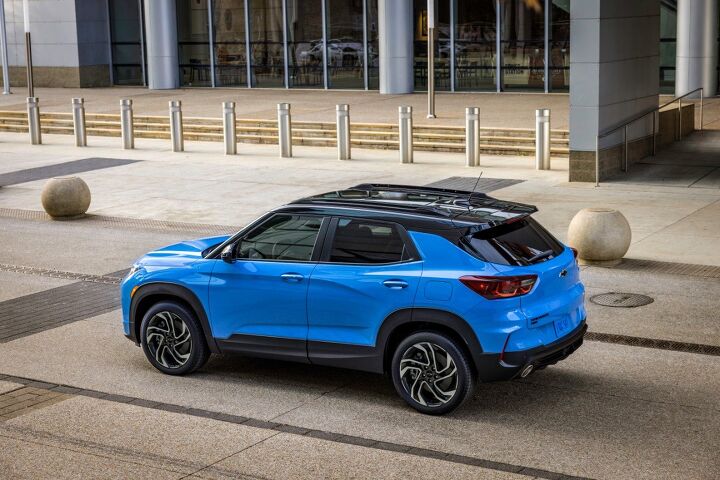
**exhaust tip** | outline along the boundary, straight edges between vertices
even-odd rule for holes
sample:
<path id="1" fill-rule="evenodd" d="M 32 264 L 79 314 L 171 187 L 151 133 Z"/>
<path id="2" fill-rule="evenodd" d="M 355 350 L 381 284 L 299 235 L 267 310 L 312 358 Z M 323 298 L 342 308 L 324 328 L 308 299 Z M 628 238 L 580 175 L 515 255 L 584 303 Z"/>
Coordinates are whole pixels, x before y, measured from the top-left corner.
<path id="1" fill-rule="evenodd" d="M 525 378 L 526 377 L 532 372 L 534 368 L 533 364 L 527 364 L 529 365 L 525 366 L 520 375 L 521 378 Z"/>

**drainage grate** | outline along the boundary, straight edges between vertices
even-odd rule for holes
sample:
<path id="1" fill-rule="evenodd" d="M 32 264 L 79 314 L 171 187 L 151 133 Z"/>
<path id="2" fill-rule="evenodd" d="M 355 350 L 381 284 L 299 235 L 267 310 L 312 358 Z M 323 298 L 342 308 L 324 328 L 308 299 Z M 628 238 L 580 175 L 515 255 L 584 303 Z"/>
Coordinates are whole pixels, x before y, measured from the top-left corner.
<path id="1" fill-rule="evenodd" d="M 120 159 L 110 158 L 94 157 L 45 166 L 0 174 L 0 187 L 46 179 L 58 176 L 72 175 L 78 173 L 114 167 L 126 165 L 139 162 L 139 160 Z"/>
<path id="2" fill-rule="evenodd" d="M 91 224 L 98 227 L 119 228 L 146 230 L 155 230 L 165 232 L 194 233 L 212 235 L 223 235 L 237 232 L 241 227 L 236 226 L 209 224 L 179 222 L 149 219 L 139 219 L 88 214 L 83 217 L 72 221 L 74 223 Z M 0 208 L 0 217 L 23 220 L 43 221 L 52 219 L 47 214 L 41 211 L 18 209 Z"/>
<path id="3" fill-rule="evenodd" d="M 629 346 L 650 348 L 700 354 L 716 356 L 720 356 L 720 346 L 703 344 L 699 344 L 667 340 L 647 338 L 597 332 L 586 332 L 584 340 L 625 345 Z"/>
<path id="4" fill-rule="evenodd" d="M 465 177 L 461 177 L 455 176 L 427 184 L 426 186 L 440 188 L 452 189 L 468 191 L 488 192 L 505 188 L 525 181 L 523 180 L 489 178 Z"/>
<path id="5" fill-rule="evenodd" d="M 116 284 L 83 281 L 0 302 L 0 343 L 6 342 L 66 324 L 92 317 L 120 308 L 119 289 Z"/>
<path id="6" fill-rule="evenodd" d="M 639 294 L 610 292 L 603 294 L 596 295 L 590 298 L 593 303 L 604 306 L 626 308 L 633 308 L 650 304 L 654 301 L 651 297 Z"/>
<path id="7" fill-rule="evenodd" d="M 720 278 L 720 266 L 657 261 L 653 260 L 631 259 L 624 259 L 621 263 L 611 268 L 619 270 L 640 271 L 650 273 L 656 273 L 691 276 L 707 278 Z"/>
<path id="8" fill-rule="evenodd" d="M 51 269 L 7 264 L 0 263 L 0 271 L 18 273 L 41 276 L 52 278 L 75 280 L 86 282 L 108 284 L 115 285 L 119 284 L 122 279 L 128 271 L 128 269 L 123 270 L 104 275 L 100 275 L 84 274 Z"/>

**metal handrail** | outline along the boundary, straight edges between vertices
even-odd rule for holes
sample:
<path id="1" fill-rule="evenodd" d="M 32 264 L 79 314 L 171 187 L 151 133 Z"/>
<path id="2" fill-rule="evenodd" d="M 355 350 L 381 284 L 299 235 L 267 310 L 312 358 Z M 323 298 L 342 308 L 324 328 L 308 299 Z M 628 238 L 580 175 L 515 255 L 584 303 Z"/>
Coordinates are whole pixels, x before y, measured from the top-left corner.
<path id="1" fill-rule="evenodd" d="M 699 131 L 703 130 L 704 91 L 703 87 L 699 87 L 680 96 L 674 98 L 668 102 L 637 115 L 612 128 L 600 132 L 596 137 L 595 164 L 595 168 L 596 186 L 599 186 L 599 156 L 600 152 L 599 145 L 599 140 L 612 134 L 623 128 L 623 171 L 628 172 L 628 160 L 627 156 L 628 150 L 628 141 L 627 130 L 628 126 L 652 114 L 653 116 L 652 141 L 652 155 L 654 156 L 656 152 L 656 135 L 657 113 L 664 108 L 678 101 L 678 133 L 677 140 L 682 139 L 682 100 L 687 97 L 699 91 L 700 93 L 700 120 Z"/>

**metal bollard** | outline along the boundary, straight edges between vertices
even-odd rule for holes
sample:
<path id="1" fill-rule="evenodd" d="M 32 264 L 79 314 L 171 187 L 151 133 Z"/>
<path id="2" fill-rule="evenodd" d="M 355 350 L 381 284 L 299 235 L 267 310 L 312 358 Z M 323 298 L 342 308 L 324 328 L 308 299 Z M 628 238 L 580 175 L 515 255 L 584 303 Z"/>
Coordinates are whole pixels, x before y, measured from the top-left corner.
<path id="1" fill-rule="evenodd" d="M 336 126 L 337 136 L 338 158 L 340 160 L 349 160 L 351 156 L 350 126 L 349 105 L 345 104 L 340 104 L 336 106 Z"/>
<path id="2" fill-rule="evenodd" d="M 413 140 L 412 133 L 413 129 L 412 116 L 412 106 L 401 106 L 399 109 L 399 148 L 401 163 L 413 163 Z"/>
<path id="3" fill-rule="evenodd" d="M 225 150 L 225 155 L 235 155 L 237 152 L 236 117 L 235 108 L 235 102 L 223 102 L 223 127 Z"/>
<path id="4" fill-rule="evenodd" d="M 480 109 L 477 107 L 467 107 L 465 112 L 466 114 L 466 165 L 470 167 L 480 165 Z"/>
<path id="5" fill-rule="evenodd" d="M 551 168 L 550 157 L 550 139 L 551 131 L 550 114 L 550 109 L 536 109 L 536 170 L 548 170 Z"/>
<path id="6" fill-rule="evenodd" d="M 84 98 L 73 98 L 72 101 L 74 134 L 76 146 L 82 147 L 87 145 L 87 138 L 85 120 L 85 115 Z"/>
<path id="7" fill-rule="evenodd" d="M 39 100 L 37 97 L 28 97 L 27 100 L 28 125 L 31 144 L 36 145 L 42 144 L 41 129 L 40 121 Z"/>
<path id="8" fill-rule="evenodd" d="M 120 99 L 121 121 L 121 133 L 123 149 L 134 149 L 134 135 L 133 112 L 133 103 L 131 99 Z"/>
<path id="9" fill-rule="evenodd" d="M 170 132 L 173 152 L 180 152 L 184 151 L 183 127 L 182 120 L 181 101 L 177 100 L 169 101 L 170 125 Z"/>
<path id="10" fill-rule="evenodd" d="M 278 136 L 279 140 L 280 156 L 284 158 L 292 157 L 292 132 L 290 108 L 290 104 L 286 103 L 281 103 L 277 105 L 278 115 Z"/>

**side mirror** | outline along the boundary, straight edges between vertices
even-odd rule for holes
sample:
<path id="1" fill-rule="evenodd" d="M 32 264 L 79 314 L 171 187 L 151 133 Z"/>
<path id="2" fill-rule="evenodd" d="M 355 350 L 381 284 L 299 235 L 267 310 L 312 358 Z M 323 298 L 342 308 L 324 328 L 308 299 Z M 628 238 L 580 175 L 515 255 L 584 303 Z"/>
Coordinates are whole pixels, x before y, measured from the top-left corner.
<path id="1" fill-rule="evenodd" d="M 223 261 L 230 264 L 235 263 L 234 250 L 235 245 L 233 244 L 228 244 L 222 251 L 220 257 Z"/>

